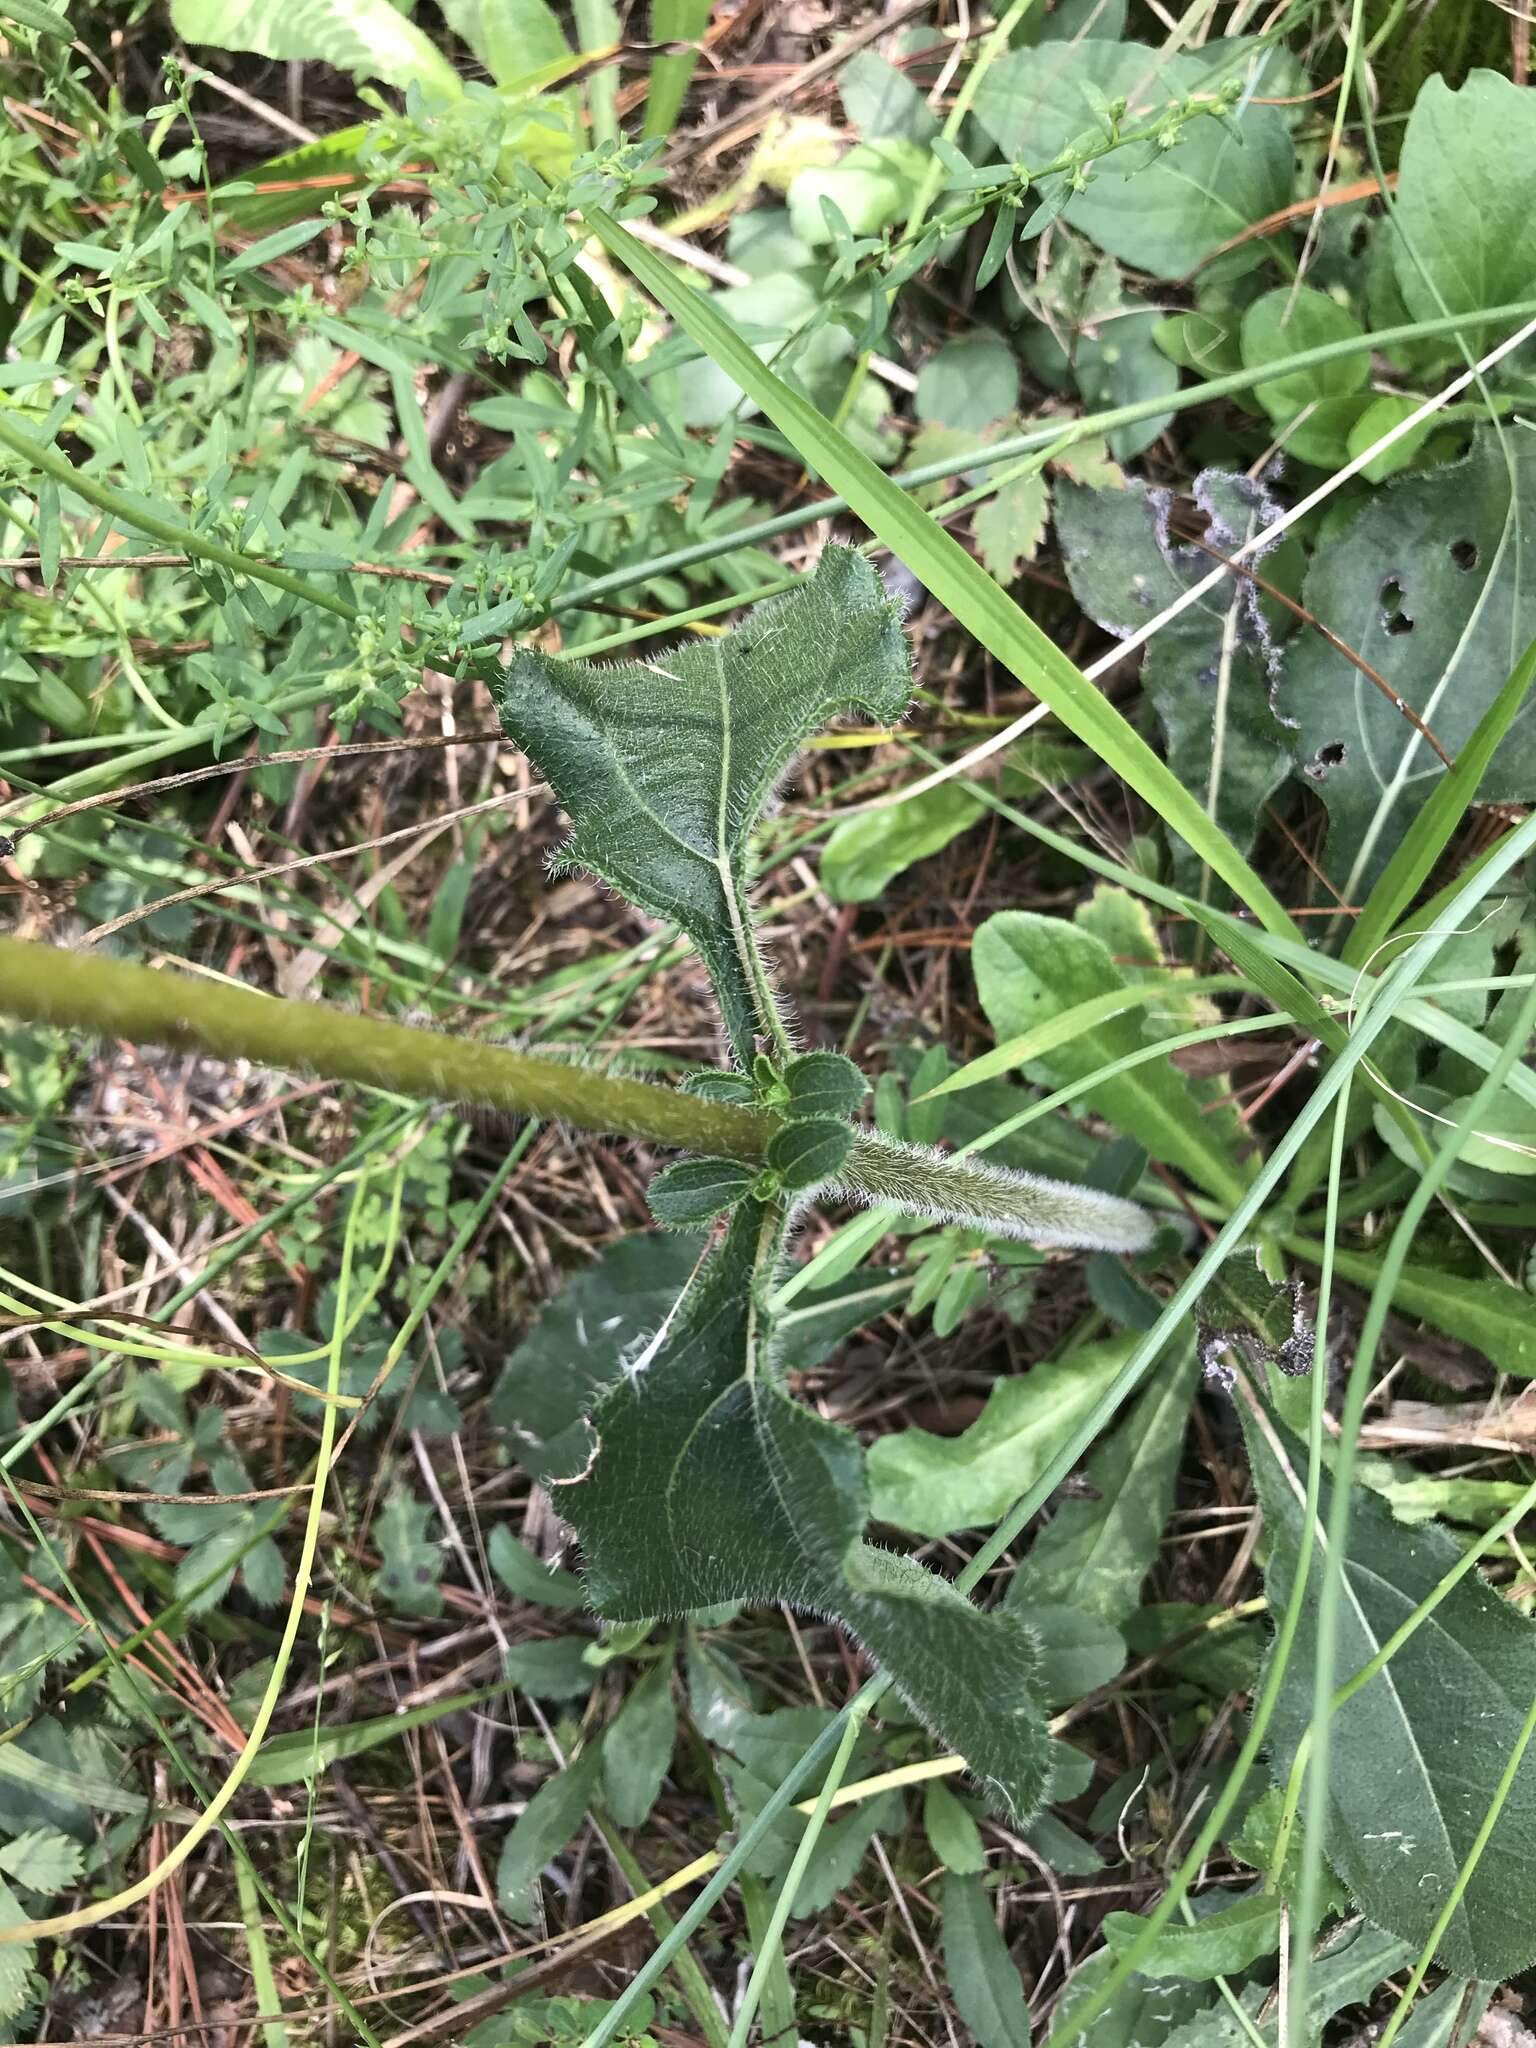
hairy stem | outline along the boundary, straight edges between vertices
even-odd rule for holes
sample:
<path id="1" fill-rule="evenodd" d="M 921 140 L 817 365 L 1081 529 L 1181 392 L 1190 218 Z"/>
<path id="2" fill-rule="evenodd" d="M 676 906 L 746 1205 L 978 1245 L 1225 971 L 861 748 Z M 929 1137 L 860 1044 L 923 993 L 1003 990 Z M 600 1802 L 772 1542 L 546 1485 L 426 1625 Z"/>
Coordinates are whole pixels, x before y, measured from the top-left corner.
<path id="1" fill-rule="evenodd" d="M 583 1129 L 758 1164 L 780 1119 L 773 1115 L 574 1065 L 312 1003 L 288 1001 L 219 982 L 17 939 L 0 938 L 0 1012 L 23 1021 L 309 1072 L 417 1098 L 487 1106 L 507 1113 L 558 1119 Z M 1152 1219 L 1135 1203 L 1067 1183 L 963 1163 L 863 1131 L 829 1191 L 1043 1243 L 1125 1251 L 1142 1250 L 1151 1239 Z"/>

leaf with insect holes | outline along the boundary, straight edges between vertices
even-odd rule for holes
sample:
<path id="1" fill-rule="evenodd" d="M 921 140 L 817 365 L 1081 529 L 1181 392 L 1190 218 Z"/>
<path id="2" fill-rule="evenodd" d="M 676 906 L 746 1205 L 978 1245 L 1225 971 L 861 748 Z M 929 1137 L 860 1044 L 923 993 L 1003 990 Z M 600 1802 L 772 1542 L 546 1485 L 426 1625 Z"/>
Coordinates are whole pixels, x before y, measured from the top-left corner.
<path id="1" fill-rule="evenodd" d="M 1306 606 L 1335 636 L 1373 667 L 1454 760 L 1536 630 L 1536 590 L 1523 554 L 1536 518 L 1536 448 L 1525 431 L 1505 436 L 1514 484 L 1498 437 L 1485 430 L 1462 461 L 1394 481 L 1372 495 L 1348 525 L 1315 554 L 1302 592 Z M 1329 811 L 1323 871 L 1343 902 L 1359 904 L 1446 771 L 1445 762 L 1395 702 L 1317 633 L 1300 632 L 1288 646 L 1277 703 L 1295 726 L 1295 759 Z M 1478 791 L 1479 802 L 1522 802 L 1536 795 L 1536 697 L 1528 697 L 1494 754 Z"/>
<path id="2" fill-rule="evenodd" d="M 1175 146 L 1163 152 L 1150 143 L 1126 148 L 1097 162 L 1086 188 L 1070 196 L 1064 218 L 1099 247 L 1157 278 L 1178 277 L 1195 268 L 1233 236 L 1282 207 L 1292 196 L 1294 162 L 1287 127 L 1279 109 L 1248 103 L 1239 114 L 1220 119 L 1205 114 L 1187 121 Z M 1055 43 L 1008 52 L 991 66 L 976 96 L 972 116 L 1008 157 L 1037 168 L 1104 133 L 1103 102 L 1129 98 L 1123 130 L 1143 129 L 1192 93 L 1209 93 L 1216 80 L 1250 72 L 1258 45 L 1226 44 L 1219 66 L 1205 53 L 1153 59 L 1142 45 L 1089 39 L 1065 46 Z"/>
<path id="3" fill-rule="evenodd" d="M 502 674 L 494 689 L 503 728 L 549 778 L 574 828 L 562 858 L 592 870 L 640 907 L 688 932 L 711 974 L 731 1045 L 742 1067 L 750 1066 L 766 1005 L 750 931 L 750 840 L 763 808 L 796 747 L 839 709 L 855 704 L 882 726 L 901 718 L 910 692 L 910 657 L 899 614 L 872 566 L 852 550 L 828 546 L 808 584 L 758 608 L 733 633 L 611 669 L 522 651 Z"/>
<path id="4" fill-rule="evenodd" d="M 754 1265 L 766 1211 L 750 1200 L 675 1311 L 652 1355 L 613 1384 L 592 1416 L 598 1452 L 584 1477 L 557 1490 L 558 1505 L 577 1530 L 587 1562 L 589 1594 L 600 1613 L 621 1620 L 729 1601 L 786 1602 L 837 1618 L 885 1667 L 914 1712 L 1013 1810 L 1028 1813 L 1040 1802 L 1048 1767 L 1048 1740 L 1033 1688 L 1038 1655 L 1030 1631 L 1005 1617 L 975 1609 L 945 1581 L 898 1553 L 875 1548 L 862 1540 L 871 1507 L 862 1451 L 854 1435 L 821 1419 L 788 1397 L 766 1344 L 754 1295 Z"/>
<path id="5" fill-rule="evenodd" d="M 427 1533 L 434 1515 L 430 1506 L 404 1491 L 396 1491 L 379 1515 L 373 1531 L 382 1562 L 372 1584 L 375 1595 L 390 1613 L 432 1619 L 442 1612 L 442 1593 L 438 1583 L 444 1566 L 441 1548 Z"/>
<path id="6" fill-rule="evenodd" d="M 1251 848 L 1268 798 L 1289 773 L 1296 737 L 1271 703 L 1280 658 L 1275 634 L 1254 582 L 1232 575 L 1160 629 L 1142 656 L 1141 682 L 1163 728 L 1169 765 L 1241 849 Z M 1133 485 L 1121 490 L 1096 490 L 1063 481 L 1056 489 L 1056 521 L 1074 597 L 1104 630 L 1123 637 L 1145 624 L 1218 564 L 1203 548 L 1180 545 L 1170 531 L 1171 493 Z M 1210 547 L 1227 556 L 1279 515 L 1262 488 L 1238 477 L 1206 471 L 1194 486 Z M 1175 873 L 1188 888 L 1199 882 L 1199 862 L 1180 838 L 1170 837 Z M 1251 562 L 1260 572 L 1265 548 Z"/>
<path id="7" fill-rule="evenodd" d="M 1407 1637 L 1388 1665 L 1336 1711 L 1332 1727 L 1324 1849 L 1370 1921 L 1418 1947 L 1427 1942 L 1482 1826 L 1536 1690 L 1536 1626 L 1473 1573 L 1461 1579 Z M 1497 1819 L 1436 1950 L 1436 1961 L 1459 1975 L 1496 1981 L 1524 1970 L 1536 1954 L 1536 1869 L 1528 1849 L 1536 1819 L 1536 1746 L 1526 1747 Z M 1352 1496 L 1334 1669 L 1340 1684 L 1360 1670 L 1457 1564 L 1463 1550 L 1447 1531 L 1432 1522 L 1406 1531 L 1382 1502 L 1360 1488 Z M 1265 1587 L 1272 1612 L 1279 1613 L 1292 1596 L 1302 1525 L 1305 1447 L 1283 1431 L 1275 1435 L 1242 1410 L 1250 1460 L 1270 1548 Z M 1314 1551 L 1309 1589 L 1269 1730 L 1271 1770 L 1283 1786 L 1311 1719 L 1323 1555 Z M 1325 1473 L 1319 1514 L 1326 1527 L 1331 1510 L 1332 1483 Z"/>

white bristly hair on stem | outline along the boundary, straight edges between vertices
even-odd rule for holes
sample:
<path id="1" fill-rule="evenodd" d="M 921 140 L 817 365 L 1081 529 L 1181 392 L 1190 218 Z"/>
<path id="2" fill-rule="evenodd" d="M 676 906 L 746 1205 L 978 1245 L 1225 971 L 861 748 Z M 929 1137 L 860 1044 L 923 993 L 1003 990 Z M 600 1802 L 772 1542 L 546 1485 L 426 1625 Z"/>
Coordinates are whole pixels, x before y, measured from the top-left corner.
<path id="1" fill-rule="evenodd" d="M 1095 681 L 1124 657 L 1147 643 L 1166 625 L 1222 582 L 1236 566 L 1257 554 L 1366 467 L 1378 455 L 1450 402 L 1487 370 L 1536 335 L 1536 321 L 1532 319 L 1382 435 L 1289 510 L 1234 551 L 1227 562 L 1216 565 L 1156 615 L 1082 670 L 1086 680 Z M 900 805 L 954 778 L 972 773 L 982 762 L 1005 749 L 1051 712 L 1048 704 L 1040 702 L 1002 729 L 944 766 L 893 793 L 839 811 L 840 818 Z"/>
<path id="2" fill-rule="evenodd" d="M 861 1132 L 830 1185 L 837 1193 L 868 1205 L 888 1205 L 942 1222 L 970 1225 L 1035 1244 L 1134 1253 L 1149 1248 L 1156 1226 L 1151 1214 L 1134 1202 L 1090 1188 L 1024 1172 L 964 1162 L 932 1150 Z"/>

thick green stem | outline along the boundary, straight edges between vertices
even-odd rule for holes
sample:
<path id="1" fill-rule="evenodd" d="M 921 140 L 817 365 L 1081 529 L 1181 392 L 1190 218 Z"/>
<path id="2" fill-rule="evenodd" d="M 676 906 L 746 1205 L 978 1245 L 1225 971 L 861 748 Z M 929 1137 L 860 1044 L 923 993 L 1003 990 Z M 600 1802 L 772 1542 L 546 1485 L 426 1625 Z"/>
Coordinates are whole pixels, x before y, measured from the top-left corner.
<path id="1" fill-rule="evenodd" d="M 384 1021 L 318 1004 L 287 1001 L 216 982 L 13 939 L 0 939 L 0 1011 L 31 1022 L 310 1072 L 419 1098 L 476 1104 L 515 1114 L 554 1118 L 587 1129 L 756 1163 L 777 1120 L 770 1116 L 666 1088 L 459 1037 Z"/>
<path id="2" fill-rule="evenodd" d="M 558 1119 L 586 1130 L 757 1164 L 780 1120 L 774 1115 L 595 1070 L 315 1004 L 287 1001 L 223 983 L 11 938 L 0 938 L 0 1012 L 24 1021 L 310 1072 L 418 1098 L 486 1106 L 506 1113 Z M 861 1131 L 852 1154 L 828 1192 L 1047 1243 L 1134 1252 L 1149 1242 L 1151 1219 L 1135 1204 L 1088 1188 L 963 1163 Z"/>

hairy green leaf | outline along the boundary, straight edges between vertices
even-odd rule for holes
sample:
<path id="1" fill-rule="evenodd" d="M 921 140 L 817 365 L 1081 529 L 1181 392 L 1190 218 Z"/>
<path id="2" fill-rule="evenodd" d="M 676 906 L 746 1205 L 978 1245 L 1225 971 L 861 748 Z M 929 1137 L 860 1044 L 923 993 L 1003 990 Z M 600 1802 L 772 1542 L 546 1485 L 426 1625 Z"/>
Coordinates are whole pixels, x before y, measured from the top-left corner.
<path id="1" fill-rule="evenodd" d="M 1427 1940 L 1484 1818 L 1536 1688 L 1536 1625 L 1509 1606 L 1475 1572 L 1459 1581 L 1378 1673 L 1335 1713 L 1331 1737 L 1326 1852 L 1371 1920 L 1417 1947 Z M 1527 1850 L 1536 1817 L 1536 1753 L 1527 1750 L 1496 1824 L 1438 1950 L 1437 1960 L 1460 1975 L 1496 1980 L 1523 1970 L 1536 1954 L 1536 1870 Z M 1461 1549 L 1434 1523 L 1407 1532 L 1371 1494 L 1358 1489 L 1352 1502 L 1336 1657 L 1341 1683 L 1360 1670 L 1457 1563 Z M 1286 1434 L 1276 1438 L 1291 1465 L 1283 1466 L 1266 1430 L 1245 1420 L 1245 1435 L 1270 1547 L 1265 1588 L 1276 1613 L 1291 1599 L 1301 1532 L 1303 1447 Z M 1276 1782 L 1284 1782 L 1311 1716 L 1317 1617 L 1316 1589 L 1306 1601 L 1268 1734 Z M 1326 1526 L 1333 1487 L 1324 1474 L 1320 1514 Z M 1314 1588 L 1320 1589 L 1324 1559 L 1313 1553 Z"/>
<path id="2" fill-rule="evenodd" d="M 647 1190 L 647 1202 L 657 1222 L 669 1228 L 687 1228 L 702 1225 L 728 1210 L 750 1190 L 759 1176 L 755 1170 L 739 1161 L 708 1159 L 686 1159 L 675 1162 L 654 1177 Z"/>
<path id="3" fill-rule="evenodd" d="M 831 1179 L 846 1162 L 854 1144 L 853 1127 L 835 1118 L 818 1116 L 784 1124 L 769 1140 L 765 1152 L 766 1163 L 781 1176 L 785 1188 L 794 1192 L 814 1187 Z"/>
<path id="4" fill-rule="evenodd" d="M 772 1006 L 751 937 L 749 836 L 794 749 L 837 710 L 855 704 L 881 724 L 901 717 L 911 688 L 909 655 L 898 614 L 873 567 L 851 549 L 828 547 L 809 583 L 757 609 L 732 634 L 611 669 L 521 651 L 494 687 L 503 727 L 549 778 L 574 827 L 564 857 L 597 873 L 635 903 L 688 932 L 710 972 L 737 1060 L 750 1067 L 758 1034 L 768 1031 Z"/>
<path id="5" fill-rule="evenodd" d="M 703 1250 L 704 1239 L 696 1234 L 639 1232 L 618 1239 L 544 1307 L 534 1328 L 513 1350 L 490 1398 L 491 1420 L 510 1432 L 519 1457 L 540 1476 L 563 1478 L 581 1470 L 589 1452 L 589 1434 L 584 1419 L 598 1394 L 618 1373 L 623 1357 L 655 1331 L 684 1287 Z"/>
<path id="6" fill-rule="evenodd" d="M 786 1068 L 784 1079 L 789 1095 L 789 1113 L 795 1117 L 853 1117 L 869 1091 L 869 1083 L 854 1062 L 840 1053 L 820 1051 L 797 1056 Z"/>
<path id="7" fill-rule="evenodd" d="M 1315 554 L 1304 588 L 1304 602 L 1320 621 L 1383 676 L 1454 761 L 1536 630 L 1536 586 L 1524 566 L 1520 538 L 1536 521 L 1536 453 L 1523 433 L 1507 436 L 1515 484 L 1497 438 L 1485 430 L 1462 462 L 1400 479 L 1370 497 L 1345 530 Z M 1318 634 L 1301 632 L 1287 646 L 1277 703 L 1296 728 L 1296 759 L 1328 808 L 1329 827 L 1323 866 L 1343 902 L 1359 903 L 1446 772 L 1445 763 L 1395 703 Z M 1512 720 L 1484 772 L 1478 794 L 1481 802 L 1516 802 L 1536 796 L 1536 703 L 1527 700 Z"/>
<path id="8" fill-rule="evenodd" d="M 586 1475 L 560 1490 L 559 1505 L 578 1530 L 588 1563 L 590 1593 L 599 1612 L 623 1619 L 731 1600 L 784 1600 L 835 1616 L 883 1663 L 911 1707 L 1006 1804 L 1027 1812 L 1039 1802 L 1046 1768 L 1046 1737 L 1032 1687 L 1038 1656 L 1029 1632 L 1001 1615 L 982 1613 L 922 1566 L 862 1541 L 869 1510 L 863 1455 L 855 1438 L 793 1402 L 779 1384 L 755 1300 L 754 1268 L 767 1213 L 749 1201 L 654 1345 L 608 1390 L 592 1418 L 599 1449 Z"/>
<path id="9" fill-rule="evenodd" d="M 1272 704 L 1280 651 L 1253 582 L 1235 575 L 1174 618 L 1152 639 L 1142 659 L 1141 680 L 1166 735 L 1168 762 L 1240 849 L 1252 847 L 1266 801 L 1290 771 L 1295 739 Z M 1080 604 L 1107 632 L 1128 636 L 1210 571 L 1213 559 L 1203 548 L 1180 543 L 1171 531 L 1172 493 L 1133 485 L 1121 490 L 1097 490 L 1062 482 L 1056 491 L 1056 518 L 1073 592 Z M 1194 484 L 1209 547 L 1228 557 L 1278 515 L 1261 486 L 1239 477 L 1206 471 Z M 1199 862 L 1177 838 L 1172 843 L 1176 874 L 1190 887 L 1198 882 Z"/>

